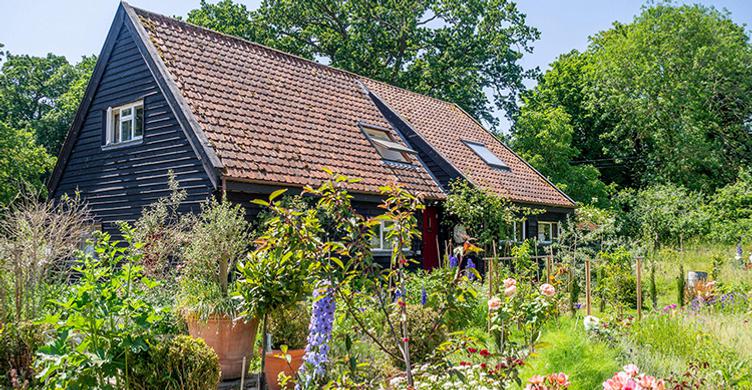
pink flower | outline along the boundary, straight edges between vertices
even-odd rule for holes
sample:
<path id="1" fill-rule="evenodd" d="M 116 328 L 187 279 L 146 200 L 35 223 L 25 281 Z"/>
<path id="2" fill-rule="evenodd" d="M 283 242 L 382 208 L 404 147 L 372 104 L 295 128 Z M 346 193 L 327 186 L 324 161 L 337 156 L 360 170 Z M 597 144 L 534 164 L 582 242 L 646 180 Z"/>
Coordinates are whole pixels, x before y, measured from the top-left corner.
<path id="1" fill-rule="evenodd" d="M 562 387 L 566 387 L 570 386 L 570 383 L 566 374 L 559 372 L 561 373 L 555 374 L 553 374 L 549 375 L 549 381 L 553 384 L 555 384 Z"/>
<path id="2" fill-rule="evenodd" d="M 537 375 L 535 375 L 530 378 L 529 377 L 528 383 L 534 385 L 542 385 L 545 379 L 543 376 Z"/>
<path id="3" fill-rule="evenodd" d="M 497 297 L 492 297 L 492 298 L 488 300 L 488 310 L 490 311 L 494 311 L 498 310 L 501 306 L 502 304 L 502 300 Z"/>
<path id="4" fill-rule="evenodd" d="M 516 280 L 512 278 L 508 278 L 503 281 L 505 289 L 516 285 Z"/>
<path id="5" fill-rule="evenodd" d="M 517 288 L 516 285 L 512 285 L 510 286 L 505 288 L 504 292 L 505 296 L 510 297 L 514 296 L 516 293 Z"/>
<path id="6" fill-rule="evenodd" d="M 624 365 L 623 369 L 625 373 L 631 377 L 636 377 L 639 373 L 639 369 L 636 365 L 632 364 L 629 364 L 625 366 Z"/>
<path id="7" fill-rule="evenodd" d="M 540 293 L 548 297 L 552 297 L 556 293 L 555 288 L 550 284 L 546 283 L 540 286 Z"/>

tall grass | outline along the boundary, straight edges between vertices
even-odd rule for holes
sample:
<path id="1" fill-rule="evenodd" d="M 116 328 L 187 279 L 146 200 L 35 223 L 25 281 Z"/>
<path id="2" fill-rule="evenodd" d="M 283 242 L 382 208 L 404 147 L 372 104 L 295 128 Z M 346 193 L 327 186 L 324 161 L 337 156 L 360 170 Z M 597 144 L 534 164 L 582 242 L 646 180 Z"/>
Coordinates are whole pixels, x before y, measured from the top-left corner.
<path id="1" fill-rule="evenodd" d="M 555 372 L 563 372 L 569 375 L 572 390 L 583 389 L 591 390 L 601 388 L 603 381 L 609 378 L 620 369 L 618 350 L 611 348 L 605 343 L 589 339 L 585 332 L 580 318 L 562 317 L 557 323 L 553 323 L 546 329 L 536 353 L 529 359 L 525 367 L 520 374 L 523 384 L 532 376 L 537 374 L 542 375 Z"/>

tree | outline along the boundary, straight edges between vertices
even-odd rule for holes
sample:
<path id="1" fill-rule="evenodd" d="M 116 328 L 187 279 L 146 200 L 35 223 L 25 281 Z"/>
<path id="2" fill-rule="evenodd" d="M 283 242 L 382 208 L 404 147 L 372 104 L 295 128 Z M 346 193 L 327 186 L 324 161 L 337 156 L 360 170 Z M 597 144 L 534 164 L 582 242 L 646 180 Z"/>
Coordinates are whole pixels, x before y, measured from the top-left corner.
<path id="1" fill-rule="evenodd" d="M 0 121 L 0 207 L 7 206 L 25 186 L 29 185 L 31 190 L 41 191 L 45 188 L 42 178 L 45 173 L 54 166 L 55 158 L 48 155 L 44 148 L 36 143 L 32 132 L 25 129 L 16 129 Z"/>
<path id="2" fill-rule="evenodd" d="M 573 146 L 574 128 L 571 123 L 571 117 L 560 107 L 554 108 L 548 107 L 537 110 L 530 109 L 526 104 L 522 110 L 516 124 L 516 130 L 513 146 L 518 153 L 563 191 L 579 203 L 605 206 L 608 200 L 608 188 L 599 178 L 600 174 L 598 170 L 591 165 L 574 165 L 570 162 L 580 155 L 580 151 Z"/>
<path id="3" fill-rule="evenodd" d="M 536 88 L 525 97 L 525 110 L 545 112 L 548 107 L 561 108 L 570 116 L 573 129 L 571 147 L 580 151 L 573 163 L 590 163 L 600 170 L 604 181 L 627 187 L 671 183 L 708 193 L 734 180 L 737 170 L 752 163 L 752 68 L 752 47 L 743 26 L 734 24 L 727 13 L 699 5 L 676 6 L 659 3 L 645 9 L 629 24 L 615 23 L 611 29 L 595 34 L 585 52 L 570 52 L 556 60 Z M 521 126 L 516 126 L 512 135 L 516 136 Z"/>
<path id="4" fill-rule="evenodd" d="M 96 61 L 95 57 L 85 57 L 78 65 L 72 65 L 62 56 L 49 54 L 45 57 L 38 57 L 5 53 L 5 59 L 0 70 L 0 120 L 13 128 L 26 128 L 33 132 L 37 143 L 44 146 L 48 153 L 56 155 L 70 125 Z"/>
<path id="5" fill-rule="evenodd" d="M 313 1 L 271 0 L 263 2 L 258 10 L 249 11 L 243 6 L 227 0 L 212 5 L 202 0 L 200 8 L 187 13 L 189 22 L 238 36 L 310 59 L 322 60 L 333 66 L 421 93 L 456 103 L 476 118 L 496 127 L 497 121 L 492 114 L 495 108 L 505 110 L 510 117 L 515 114 L 519 93 L 525 89 L 523 81 L 536 75 L 538 69 L 526 70 L 518 63 L 521 57 L 532 50 L 530 45 L 540 35 L 536 29 L 525 24 L 525 17 L 510 0 L 476 0 L 460 2 L 450 0 L 350 1 L 318 0 Z M 491 90 L 492 100 L 485 92 Z"/>

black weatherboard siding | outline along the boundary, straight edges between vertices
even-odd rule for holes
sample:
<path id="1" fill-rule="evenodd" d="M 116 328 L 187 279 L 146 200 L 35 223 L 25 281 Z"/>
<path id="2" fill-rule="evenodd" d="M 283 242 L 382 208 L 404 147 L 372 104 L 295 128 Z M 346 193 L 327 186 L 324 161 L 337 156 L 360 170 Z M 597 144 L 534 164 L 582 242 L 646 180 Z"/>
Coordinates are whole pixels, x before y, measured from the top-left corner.
<path id="1" fill-rule="evenodd" d="M 65 193 L 71 194 L 78 190 L 90 206 L 95 215 L 107 228 L 110 223 L 118 221 L 132 221 L 140 216 L 142 208 L 169 194 L 167 179 L 169 170 L 173 170 L 182 189 L 187 191 L 188 196 L 183 205 L 184 211 L 195 210 L 198 204 L 213 194 L 214 187 L 206 171 L 184 132 L 137 46 L 132 33 L 127 25 L 115 23 L 112 28 L 118 28 L 109 58 L 99 58 L 106 62 L 101 78 L 96 86 L 93 96 L 69 155 L 53 193 L 56 198 Z M 144 136 L 141 143 L 119 147 L 103 148 L 106 111 L 108 107 L 121 105 L 143 99 L 144 103 Z"/>

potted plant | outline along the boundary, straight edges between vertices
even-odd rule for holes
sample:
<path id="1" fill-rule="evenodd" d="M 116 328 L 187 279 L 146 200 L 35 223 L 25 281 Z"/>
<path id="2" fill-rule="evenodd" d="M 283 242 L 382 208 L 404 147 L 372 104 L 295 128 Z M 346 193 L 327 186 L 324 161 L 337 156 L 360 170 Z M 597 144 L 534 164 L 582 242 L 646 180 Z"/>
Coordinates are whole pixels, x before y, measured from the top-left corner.
<path id="1" fill-rule="evenodd" d="M 229 202 L 212 199 L 202 207 L 202 211 L 190 232 L 188 243 L 183 251 L 179 282 L 178 306 L 186 320 L 190 335 L 204 340 L 218 354 L 223 380 L 241 377 L 244 356 L 248 361 L 252 355 L 259 320 L 253 317 L 238 318 L 238 305 L 229 292 L 234 290 L 234 278 L 237 262 L 246 251 L 249 235 L 249 227 L 241 205 L 233 205 Z"/>
<path id="2" fill-rule="evenodd" d="M 268 388 L 272 390 L 281 390 L 278 379 L 281 373 L 288 377 L 293 377 L 302 364 L 307 341 L 310 312 L 305 302 L 300 302 L 288 307 L 282 308 L 270 314 L 268 325 L 268 331 L 271 337 L 270 353 L 265 356 L 265 375 Z"/>

